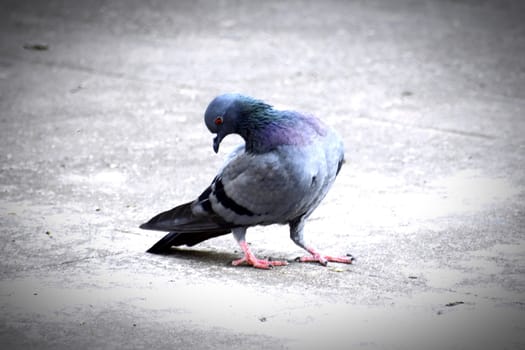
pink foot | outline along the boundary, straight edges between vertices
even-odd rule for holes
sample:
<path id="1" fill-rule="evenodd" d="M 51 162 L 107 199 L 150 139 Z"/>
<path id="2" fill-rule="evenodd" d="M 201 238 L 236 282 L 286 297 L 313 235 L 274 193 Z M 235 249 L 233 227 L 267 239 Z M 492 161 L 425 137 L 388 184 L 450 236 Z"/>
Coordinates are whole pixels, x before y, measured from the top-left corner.
<path id="1" fill-rule="evenodd" d="M 275 266 L 284 266 L 289 263 L 286 261 L 279 261 L 260 259 L 256 258 L 254 254 L 251 251 L 248 245 L 244 240 L 238 243 L 242 249 L 244 253 L 244 257 L 236 260 L 232 261 L 232 266 L 237 266 L 245 263 L 256 268 L 265 269 L 269 269 Z"/>
<path id="2" fill-rule="evenodd" d="M 284 266 L 288 264 L 288 262 L 286 261 L 277 261 L 261 259 L 256 258 L 253 256 L 249 258 L 245 257 L 232 261 L 232 265 L 234 266 L 238 266 L 244 263 L 245 263 L 256 268 L 265 269 L 269 269 L 274 267 L 275 266 Z"/>
<path id="3" fill-rule="evenodd" d="M 295 260 L 301 262 L 318 262 L 322 265 L 326 267 L 328 262 L 335 262 L 340 263 L 351 264 L 356 260 L 353 256 L 349 254 L 343 257 L 334 257 L 321 254 L 312 248 L 306 248 L 311 254 L 311 256 L 299 257 Z"/>

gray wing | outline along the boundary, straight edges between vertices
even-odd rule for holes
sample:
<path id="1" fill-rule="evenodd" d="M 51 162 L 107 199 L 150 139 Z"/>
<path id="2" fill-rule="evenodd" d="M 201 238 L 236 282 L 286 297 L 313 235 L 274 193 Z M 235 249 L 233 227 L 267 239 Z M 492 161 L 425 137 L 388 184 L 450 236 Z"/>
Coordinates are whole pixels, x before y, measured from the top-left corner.
<path id="1" fill-rule="evenodd" d="M 343 157 L 342 141 L 336 136 L 331 134 L 317 142 L 304 146 L 296 146 L 288 145 L 279 147 L 274 151 L 263 154 L 236 153 L 215 179 L 205 200 L 210 209 L 224 220 L 239 226 L 249 226 L 261 224 L 286 223 L 298 217 L 310 214 L 318 205 L 325 196 L 334 180 L 341 165 Z"/>

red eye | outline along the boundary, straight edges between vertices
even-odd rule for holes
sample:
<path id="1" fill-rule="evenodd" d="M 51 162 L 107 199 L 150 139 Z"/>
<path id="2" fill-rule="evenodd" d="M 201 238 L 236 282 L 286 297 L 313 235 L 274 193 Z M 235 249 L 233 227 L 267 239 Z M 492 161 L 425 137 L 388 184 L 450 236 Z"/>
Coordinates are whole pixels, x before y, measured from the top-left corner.
<path id="1" fill-rule="evenodd" d="M 218 125 L 222 125 L 223 123 L 223 118 L 220 116 L 218 116 L 214 121 L 215 124 Z"/>

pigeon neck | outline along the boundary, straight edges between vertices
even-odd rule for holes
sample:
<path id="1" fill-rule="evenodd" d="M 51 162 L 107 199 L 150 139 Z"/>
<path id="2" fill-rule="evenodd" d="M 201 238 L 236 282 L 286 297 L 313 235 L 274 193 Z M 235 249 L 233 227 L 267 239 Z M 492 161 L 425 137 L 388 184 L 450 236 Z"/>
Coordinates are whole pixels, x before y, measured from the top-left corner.
<path id="1" fill-rule="evenodd" d="M 295 145 L 300 146 L 310 143 L 312 139 L 316 135 L 322 135 L 324 132 L 316 119 L 306 117 L 298 113 L 292 112 L 269 109 L 265 113 L 260 115 L 252 114 L 246 119 L 246 123 L 239 129 L 239 134 L 245 141 L 246 152 L 258 154 L 267 152 L 272 150 L 279 146 L 286 145 Z"/>

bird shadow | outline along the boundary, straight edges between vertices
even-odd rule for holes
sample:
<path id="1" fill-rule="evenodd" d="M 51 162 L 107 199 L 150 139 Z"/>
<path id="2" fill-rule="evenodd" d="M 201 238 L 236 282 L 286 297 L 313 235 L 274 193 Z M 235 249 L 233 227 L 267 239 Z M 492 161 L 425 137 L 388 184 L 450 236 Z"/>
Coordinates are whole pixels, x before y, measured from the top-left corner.
<path id="1" fill-rule="evenodd" d="M 185 248 L 180 248 L 172 247 L 169 252 L 167 252 L 160 254 L 153 254 L 156 255 L 163 256 L 185 260 L 193 262 L 205 263 L 209 264 L 230 265 L 232 261 L 240 257 L 238 254 L 208 250 Z"/>
<path id="2" fill-rule="evenodd" d="M 235 267 L 232 262 L 242 257 L 242 252 L 237 252 L 231 253 L 212 250 L 205 250 L 199 249 L 171 247 L 168 252 L 160 253 L 149 253 L 154 255 L 163 256 L 186 261 L 192 264 L 196 263 L 199 264 L 204 264 L 208 266 L 214 265 L 217 266 L 224 266 Z M 294 263 L 297 259 L 286 259 L 282 258 L 278 259 L 270 256 L 264 256 L 261 258 L 272 260 L 287 261 L 289 265 Z M 239 266 L 249 267 L 247 264 L 243 264 Z"/>

